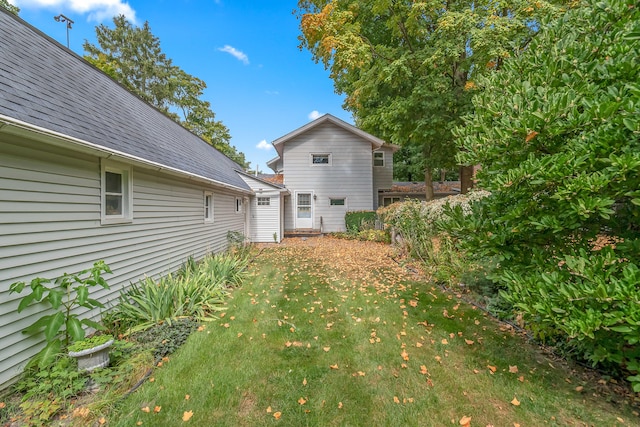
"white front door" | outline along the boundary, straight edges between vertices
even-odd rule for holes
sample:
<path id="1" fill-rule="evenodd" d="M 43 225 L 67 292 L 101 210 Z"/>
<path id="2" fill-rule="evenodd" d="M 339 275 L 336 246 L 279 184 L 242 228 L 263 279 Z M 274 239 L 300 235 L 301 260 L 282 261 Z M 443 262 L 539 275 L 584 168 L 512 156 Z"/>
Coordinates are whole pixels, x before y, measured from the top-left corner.
<path id="1" fill-rule="evenodd" d="M 296 192 L 296 205 L 295 207 L 296 211 L 295 222 L 296 220 L 295 229 L 313 229 L 313 215 L 312 202 L 313 194 L 310 192 Z"/>

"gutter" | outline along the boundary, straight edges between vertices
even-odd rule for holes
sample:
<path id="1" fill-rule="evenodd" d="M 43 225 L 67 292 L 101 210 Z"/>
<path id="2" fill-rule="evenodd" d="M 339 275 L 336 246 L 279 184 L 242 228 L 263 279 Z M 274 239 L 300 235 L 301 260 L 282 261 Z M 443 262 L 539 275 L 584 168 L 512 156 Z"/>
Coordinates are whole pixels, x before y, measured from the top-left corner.
<path id="1" fill-rule="evenodd" d="M 145 168 L 169 173 L 183 177 L 192 180 L 222 187 L 246 194 L 253 194 L 252 191 L 186 171 L 142 158 L 80 139 L 55 131 L 38 126 L 0 114 L 0 133 L 8 133 L 24 137 L 24 133 L 39 135 L 45 143 L 95 155 L 101 158 L 109 159 L 113 158 L 133 163 Z"/>

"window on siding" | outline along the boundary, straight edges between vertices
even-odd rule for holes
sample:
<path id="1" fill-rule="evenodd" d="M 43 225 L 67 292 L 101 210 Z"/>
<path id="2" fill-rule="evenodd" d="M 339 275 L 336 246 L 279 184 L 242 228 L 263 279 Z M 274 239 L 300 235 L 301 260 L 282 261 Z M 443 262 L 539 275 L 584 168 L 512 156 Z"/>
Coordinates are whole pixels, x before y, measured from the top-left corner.
<path id="1" fill-rule="evenodd" d="M 243 202 L 242 198 L 237 197 L 236 199 L 235 212 L 238 213 L 242 213 L 243 211 Z"/>
<path id="2" fill-rule="evenodd" d="M 131 222 L 133 217 L 132 192 L 132 166 L 111 162 L 104 161 L 101 166 L 101 222 L 104 224 Z"/>
<path id="3" fill-rule="evenodd" d="M 384 197 L 383 200 L 383 206 L 388 206 L 394 203 L 399 202 L 401 201 L 400 197 Z"/>
<path id="4" fill-rule="evenodd" d="M 331 155 L 327 153 L 323 153 L 325 154 L 311 154 L 311 163 L 312 165 L 321 166 L 327 166 L 331 165 Z"/>
<path id="5" fill-rule="evenodd" d="M 384 167 L 384 152 L 374 152 L 373 155 L 373 165 L 376 167 Z"/>
<path id="6" fill-rule="evenodd" d="M 271 198 L 269 197 L 258 197 L 257 200 L 257 205 L 260 206 L 270 206 L 270 202 Z"/>
<path id="7" fill-rule="evenodd" d="M 204 195 L 204 221 L 207 222 L 213 222 L 214 218 L 213 193 L 209 192 L 205 192 Z"/>
<path id="8" fill-rule="evenodd" d="M 345 198 L 330 198 L 330 206 L 344 206 L 345 204 Z"/>

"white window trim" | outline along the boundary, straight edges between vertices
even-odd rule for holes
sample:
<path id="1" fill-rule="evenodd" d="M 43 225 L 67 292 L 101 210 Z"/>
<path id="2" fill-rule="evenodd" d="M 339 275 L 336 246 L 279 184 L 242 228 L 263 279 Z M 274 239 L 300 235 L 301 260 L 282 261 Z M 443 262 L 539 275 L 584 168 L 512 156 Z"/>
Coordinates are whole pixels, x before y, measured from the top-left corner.
<path id="1" fill-rule="evenodd" d="M 346 208 L 347 204 L 347 198 L 345 197 L 329 197 L 329 207 L 331 208 L 335 207 L 340 208 Z M 332 201 L 333 200 L 343 200 L 345 204 L 341 205 L 335 205 L 331 203 Z"/>
<path id="2" fill-rule="evenodd" d="M 214 196 L 212 192 L 204 192 L 203 199 L 203 205 L 204 203 L 203 209 L 204 223 L 214 223 Z M 210 200 L 210 206 L 207 206 L 207 199 L 209 196 Z"/>
<path id="3" fill-rule="evenodd" d="M 374 151 L 373 154 L 373 166 L 376 167 L 384 167 L 385 165 L 385 153 L 382 151 Z M 376 165 L 376 154 L 380 154 L 382 155 L 381 159 L 382 161 L 382 165 Z"/>
<path id="4" fill-rule="evenodd" d="M 101 190 L 101 224 L 105 225 L 129 223 L 133 222 L 133 181 L 132 166 L 126 164 L 105 160 L 101 160 L 101 174 L 100 178 Z M 121 215 L 106 215 L 106 172 L 117 173 L 122 175 L 122 185 L 123 189 L 122 198 L 123 196 L 122 205 L 123 211 Z"/>
<path id="5" fill-rule="evenodd" d="M 315 167 L 328 167 L 332 166 L 332 154 L 330 153 L 319 153 L 315 152 L 317 153 L 310 153 L 309 158 L 309 162 L 310 166 Z M 328 163 L 314 163 L 313 161 L 313 157 L 316 156 L 327 156 L 328 158 Z"/>

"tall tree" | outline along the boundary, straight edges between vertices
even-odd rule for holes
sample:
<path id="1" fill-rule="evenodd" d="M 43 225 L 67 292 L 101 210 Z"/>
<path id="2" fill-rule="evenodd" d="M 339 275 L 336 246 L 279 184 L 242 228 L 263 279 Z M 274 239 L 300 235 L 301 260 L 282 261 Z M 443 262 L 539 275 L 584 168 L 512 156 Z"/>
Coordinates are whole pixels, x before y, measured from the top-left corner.
<path id="1" fill-rule="evenodd" d="M 3 8 L 16 15 L 18 15 L 20 10 L 19 7 L 9 4 L 7 0 L 0 0 L 0 8 Z"/>
<path id="2" fill-rule="evenodd" d="M 215 115 L 209 102 L 202 99 L 206 83 L 202 80 L 189 74 L 174 64 L 161 50 L 159 38 L 152 34 L 148 21 L 141 28 L 133 25 L 121 14 L 113 19 L 114 29 L 102 24 L 96 27 L 97 47 L 86 40 L 83 46 L 86 53 L 85 58 L 136 94 L 211 144 L 243 167 L 248 167 L 244 154 L 239 152 L 229 144 L 230 138 L 229 132 L 222 122 L 215 120 Z"/>
<path id="3" fill-rule="evenodd" d="M 498 2 L 493 0 L 434 1 L 400 0 L 300 0 L 298 4 L 301 23 L 301 47 L 309 49 L 316 61 L 320 61 L 329 69 L 337 91 L 346 94 L 345 108 L 353 112 L 360 127 L 389 141 L 404 146 L 421 146 L 419 162 L 423 164 L 428 198 L 433 197 L 432 170 L 438 167 L 450 168 L 455 165 L 456 148 L 451 130 L 460 123 L 460 117 L 469 110 L 474 77 L 500 68 L 504 60 L 524 47 L 536 32 L 536 18 L 564 0 L 543 0 L 532 3 L 527 0 L 507 0 Z M 470 182 L 464 182 L 463 191 L 469 187 Z"/>

